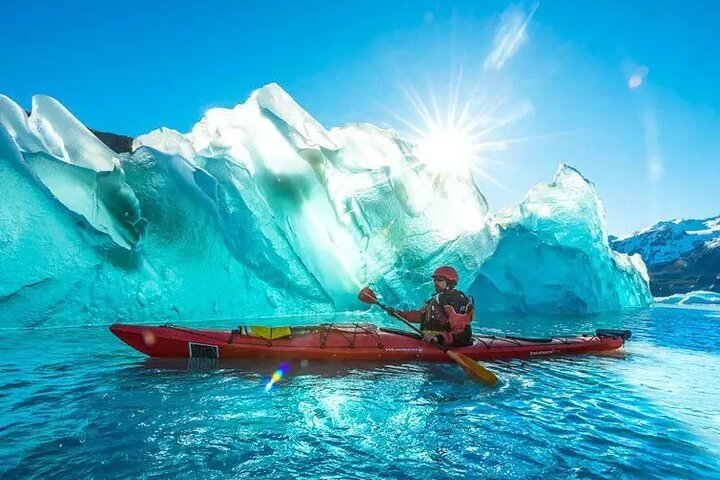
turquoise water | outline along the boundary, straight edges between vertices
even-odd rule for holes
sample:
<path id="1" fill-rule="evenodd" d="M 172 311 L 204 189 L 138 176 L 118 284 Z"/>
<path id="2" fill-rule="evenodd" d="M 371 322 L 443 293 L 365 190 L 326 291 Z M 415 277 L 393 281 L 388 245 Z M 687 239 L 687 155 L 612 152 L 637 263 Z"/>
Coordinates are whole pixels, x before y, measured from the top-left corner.
<path id="1" fill-rule="evenodd" d="M 634 337 L 623 351 L 612 355 L 486 362 L 502 379 L 501 387 L 491 390 L 469 381 L 457 366 L 432 364 L 368 365 L 310 364 L 297 368 L 267 393 L 263 387 L 278 364 L 265 362 L 221 365 L 150 361 L 114 338 L 105 327 L 0 331 L 3 348 L 0 369 L 0 478 L 343 478 L 720 478 L 720 311 L 658 307 L 617 316 L 579 319 L 483 318 L 476 330 L 543 336 L 553 333 L 578 333 L 601 327 L 633 329 Z M 392 321 L 376 318 L 388 326 Z M 312 320 L 294 319 L 295 324 Z"/>

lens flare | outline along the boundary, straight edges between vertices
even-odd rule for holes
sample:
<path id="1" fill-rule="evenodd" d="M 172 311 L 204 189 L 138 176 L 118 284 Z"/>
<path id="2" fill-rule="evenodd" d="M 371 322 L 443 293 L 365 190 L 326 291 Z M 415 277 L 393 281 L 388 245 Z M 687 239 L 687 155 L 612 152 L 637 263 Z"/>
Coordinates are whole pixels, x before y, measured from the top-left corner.
<path id="1" fill-rule="evenodd" d="M 265 386 L 265 391 L 270 391 L 274 385 L 280 381 L 289 371 L 289 365 L 286 363 L 282 363 L 279 367 L 272 375 L 268 382 Z"/>
<path id="2" fill-rule="evenodd" d="M 156 338 L 154 334 L 151 330 L 147 329 L 143 329 L 142 334 L 143 342 L 148 346 L 152 347 L 156 342 Z"/>

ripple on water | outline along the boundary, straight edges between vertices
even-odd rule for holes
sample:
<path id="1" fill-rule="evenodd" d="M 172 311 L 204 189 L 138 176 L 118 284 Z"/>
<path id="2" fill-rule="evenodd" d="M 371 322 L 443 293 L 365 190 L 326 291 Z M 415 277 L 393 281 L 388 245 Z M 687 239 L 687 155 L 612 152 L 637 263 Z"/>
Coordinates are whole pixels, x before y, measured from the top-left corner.
<path id="1" fill-rule="evenodd" d="M 102 329 L 53 330 L 43 342 L 41 354 L 35 342 L 44 332 L 36 331 L 31 342 L 15 338 L 0 371 L 0 478 L 130 478 L 155 477 L 248 478 L 713 478 L 720 476 L 718 461 L 720 369 L 715 350 L 720 343 L 719 320 L 700 311 L 657 309 L 613 317 L 557 320 L 545 325 L 533 319 L 484 319 L 486 328 L 522 335 L 589 331 L 596 327 L 630 327 L 635 337 L 624 351 L 617 355 L 491 362 L 487 364 L 503 381 L 497 389 L 485 389 L 470 380 L 453 364 L 308 364 L 265 393 L 264 386 L 276 363 L 254 362 L 232 367 L 183 362 L 154 362 L 134 353 Z M 104 351 L 102 355 L 87 357 L 94 348 Z"/>

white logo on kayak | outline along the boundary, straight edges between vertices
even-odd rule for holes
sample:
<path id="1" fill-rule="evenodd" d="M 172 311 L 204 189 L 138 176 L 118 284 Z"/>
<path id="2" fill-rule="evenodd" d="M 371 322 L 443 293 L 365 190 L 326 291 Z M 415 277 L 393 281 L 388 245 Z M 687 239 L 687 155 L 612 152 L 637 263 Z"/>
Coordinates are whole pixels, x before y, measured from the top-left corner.
<path id="1" fill-rule="evenodd" d="M 535 351 L 530 351 L 530 355 L 533 356 L 540 355 L 544 355 L 551 354 L 555 352 L 554 348 L 553 350 Z"/>
<path id="2" fill-rule="evenodd" d="M 422 352 L 422 348 L 386 348 L 385 350 L 387 351 L 400 352 Z"/>

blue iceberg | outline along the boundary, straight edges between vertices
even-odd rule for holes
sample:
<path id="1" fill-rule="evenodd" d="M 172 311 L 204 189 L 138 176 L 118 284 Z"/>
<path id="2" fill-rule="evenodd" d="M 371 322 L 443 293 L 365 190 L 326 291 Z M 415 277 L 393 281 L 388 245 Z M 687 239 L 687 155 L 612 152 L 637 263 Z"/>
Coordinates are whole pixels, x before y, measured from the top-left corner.
<path id="1" fill-rule="evenodd" d="M 603 207 L 592 184 L 571 166 L 561 165 L 552 183 L 534 186 L 518 206 L 496 214 L 489 222 L 495 234 L 496 250 L 474 275 L 475 279 L 468 290 L 478 299 L 478 307 L 486 310 L 520 312 L 588 314 L 617 310 L 622 307 L 646 307 L 651 299 L 648 274 L 640 255 L 628 255 L 617 253 L 609 247 Z"/>
<path id="2" fill-rule="evenodd" d="M 651 304 L 647 273 L 640 257 L 614 253 L 608 246 L 602 206 L 591 183 L 571 167 L 562 165 L 553 183 L 534 187 L 517 207 L 492 215 L 469 170 L 437 171 L 416 158 L 414 146 L 394 132 L 367 124 L 353 124 L 326 130 L 275 83 L 256 90 L 246 102 L 231 109 L 213 108 L 186 134 L 163 128 L 134 139 L 132 153 L 115 154 L 54 99 L 36 95 L 30 117 L 10 99 L 0 96 L 0 174 L 6 197 L 0 205 L 0 245 L 5 260 L 0 267 L 0 326 L 149 322 L 328 313 L 365 308 L 355 298 L 360 287 L 370 283 L 390 304 L 417 305 L 430 291 L 430 273 L 440 264 L 453 264 L 461 274 L 461 287 L 475 296 L 479 309 L 508 312 L 593 313 Z"/>

